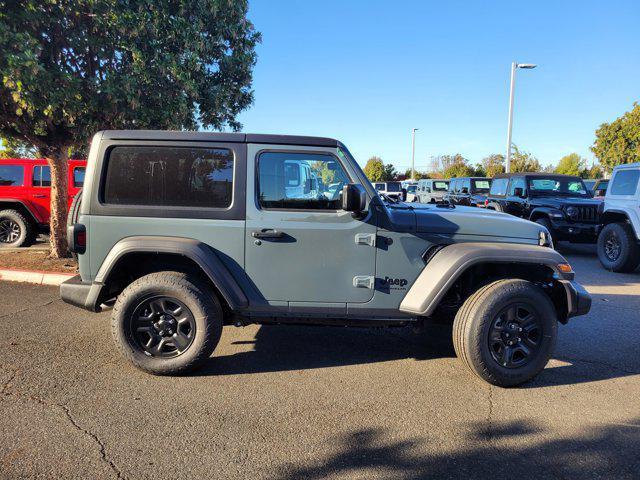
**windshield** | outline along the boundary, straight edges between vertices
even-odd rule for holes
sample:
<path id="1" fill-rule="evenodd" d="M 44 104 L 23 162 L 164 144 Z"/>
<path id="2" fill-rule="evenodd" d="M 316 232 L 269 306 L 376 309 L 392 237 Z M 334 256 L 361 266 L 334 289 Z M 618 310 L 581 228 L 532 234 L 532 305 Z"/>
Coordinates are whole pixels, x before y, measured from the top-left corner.
<path id="1" fill-rule="evenodd" d="M 530 193 L 535 194 L 559 195 L 577 197 L 589 197 L 586 187 L 581 179 L 576 177 L 575 178 L 555 177 L 552 176 L 548 177 L 538 177 L 529 179 L 529 189 Z"/>
<path id="2" fill-rule="evenodd" d="M 476 180 L 472 180 L 474 188 L 473 190 L 476 192 L 481 192 L 485 193 L 489 192 L 491 183 L 490 184 L 490 180 L 486 179 L 474 179 Z"/>
<path id="3" fill-rule="evenodd" d="M 387 191 L 390 192 L 400 192 L 401 190 L 401 184 L 398 182 L 391 182 L 387 183 Z"/>
<path id="4" fill-rule="evenodd" d="M 448 182 L 442 181 L 436 181 L 438 182 L 433 182 L 433 190 L 436 191 L 447 191 L 449 186 Z"/>
<path id="5" fill-rule="evenodd" d="M 417 188 L 417 186 L 415 185 L 410 185 L 409 187 L 408 185 L 407 191 L 408 193 L 412 193 L 416 192 Z"/>

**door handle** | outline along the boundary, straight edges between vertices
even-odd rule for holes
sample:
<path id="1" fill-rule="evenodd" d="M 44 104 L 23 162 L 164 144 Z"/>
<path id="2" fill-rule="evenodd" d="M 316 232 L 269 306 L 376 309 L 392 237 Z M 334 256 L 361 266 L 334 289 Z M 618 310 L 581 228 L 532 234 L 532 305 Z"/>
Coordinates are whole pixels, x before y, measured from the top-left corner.
<path id="1" fill-rule="evenodd" d="M 276 238 L 280 238 L 284 237 L 284 232 L 279 231 L 274 229 L 264 229 L 259 231 L 253 231 L 251 234 L 253 238 L 261 239 Z"/>
<path id="2" fill-rule="evenodd" d="M 46 198 L 46 195 L 40 194 L 34 194 L 33 197 L 36 198 Z"/>

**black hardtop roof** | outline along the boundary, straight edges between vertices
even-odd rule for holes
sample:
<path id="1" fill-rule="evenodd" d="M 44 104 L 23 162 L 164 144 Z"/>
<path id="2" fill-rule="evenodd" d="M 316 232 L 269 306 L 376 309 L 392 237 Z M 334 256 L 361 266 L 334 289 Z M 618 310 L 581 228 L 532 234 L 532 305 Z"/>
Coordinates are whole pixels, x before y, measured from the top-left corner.
<path id="1" fill-rule="evenodd" d="M 473 176 L 469 177 L 454 177 L 450 179 L 445 179 L 448 180 L 458 180 L 462 179 L 481 180 L 490 180 L 493 178 L 489 177 L 480 177 Z"/>
<path id="2" fill-rule="evenodd" d="M 342 145 L 338 140 L 330 138 L 292 135 L 282 135 L 239 133 L 211 132 L 181 131 L 143 130 L 106 130 L 101 132 L 103 139 L 118 140 L 145 140 L 168 141 L 202 141 L 232 143 L 280 144 L 287 145 L 313 146 L 328 147 L 337 147 Z"/>
<path id="3" fill-rule="evenodd" d="M 504 178 L 510 178 L 515 176 L 520 177 L 545 177 L 575 179 L 581 177 L 571 175 L 559 174 L 554 173 L 536 172 L 515 172 L 513 173 L 507 173 L 497 174 L 493 179 Z"/>

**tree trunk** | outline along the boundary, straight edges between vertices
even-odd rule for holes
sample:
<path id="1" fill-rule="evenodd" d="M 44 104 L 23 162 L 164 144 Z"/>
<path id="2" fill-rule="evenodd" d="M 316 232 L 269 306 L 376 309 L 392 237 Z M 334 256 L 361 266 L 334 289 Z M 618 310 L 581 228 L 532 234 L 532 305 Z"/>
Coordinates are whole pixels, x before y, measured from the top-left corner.
<path id="1" fill-rule="evenodd" d="M 50 256 L 54 258 L 63 258 L 68 256 L 68 249 L 66 233 L 66 225 L 68 210 L 68 153 L 66 148 L 62 148 L 55 153 L 46 157 L 51 170 L 50 239 L 51 252 Z"/>

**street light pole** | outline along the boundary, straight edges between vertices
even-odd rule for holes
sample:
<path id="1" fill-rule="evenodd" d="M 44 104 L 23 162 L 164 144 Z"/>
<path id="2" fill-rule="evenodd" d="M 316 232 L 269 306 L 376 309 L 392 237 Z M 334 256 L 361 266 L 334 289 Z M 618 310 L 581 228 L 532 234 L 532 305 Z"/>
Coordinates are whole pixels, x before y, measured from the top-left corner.
<path id="1" fill-rule="evenodd" d="M 513 114 L 514 104 L 515 82 L 517 68 L 532 69 L 537 66 L 534 64 L 519 64 L 516 62 L 512 62 L 511 68 L 510 87 L 509 112 L 508 119 L 507 145 L 507 149 L 505 166 L 505 170 L 508 174 L 510 171 L 510 165 L 512 141 L 512 134 Z"/>
<path id="2" fill-rule="evenodd" d="M 412 132 L 412 153 L 411 174 L 411 180 L 413 181 L 415 177 L 415 162 L 414 164 L 415 156 L 415 133 L 418 129 L 413 127 Z"/>

